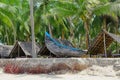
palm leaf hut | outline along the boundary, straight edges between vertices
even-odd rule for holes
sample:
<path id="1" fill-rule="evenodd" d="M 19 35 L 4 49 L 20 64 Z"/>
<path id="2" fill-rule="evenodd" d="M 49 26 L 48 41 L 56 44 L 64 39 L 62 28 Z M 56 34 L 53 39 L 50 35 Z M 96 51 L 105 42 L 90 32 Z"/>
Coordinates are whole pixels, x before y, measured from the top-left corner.
<path id="1" fill-rule="evenodd" d="M 12 50 L 13 46 L 9 45 L 0 45 L 0 57 L 3 58 L 8 58 L 11 50 Z"/>
<path id="2" fill-rule="evenodd" d="M 93 41 L 91 45 L 88 50 L 88 52 L 90 55 L 94 55 L 103 54 L 107 57 L 107 51 L 106 50 L 110 45 L 113 41 L 115 41 L 119 43 L 120 43 L 120 36 L 110 33 L 104 30 L 102 30 L 101 33 L 98 34 L 98 35 Z"/>
<path id="3" fill-rule="evenodd" d="M 20 57 L 32 57 L 32 42 L 19 42 L 17 41 L 14 46 L 10 53 L 9 57 L 13 58 Z M 38 44 L 37 43 L 35 48 L 36 50 L 36 54 L 39 52 L 40 48 Z"/>

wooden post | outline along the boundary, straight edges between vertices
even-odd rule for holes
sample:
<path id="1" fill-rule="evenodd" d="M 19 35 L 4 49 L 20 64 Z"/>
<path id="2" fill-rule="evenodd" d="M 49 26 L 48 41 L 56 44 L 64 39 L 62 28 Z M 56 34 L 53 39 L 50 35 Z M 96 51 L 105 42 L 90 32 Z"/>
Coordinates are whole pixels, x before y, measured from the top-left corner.
<path id="1" fill-rule="evenodd" d="M 107 57 L 106 46 L 105 35 L 105 33 L 103 33 L 104 45 L 104 52 L 106 59 Z"/>
<path id="2" fill-rule="evenodd" d="M 91 52 L 89 56 L 90 56 L 91 59 L 92 56 Z"/>
<path id="3" fill-rule="evenodd" d="M 116 52 L 118 55 L 118 45 L 116 40 L 115 44 L 116 42 Z M 116 23 L 116 28 L 115 32 L 116 36 L 118 33 L 117 29 L 119 28 L 117 28 L 118 26 Z"/>
<path id="4" fill-rule="evenodd" d="M 18 58 L 20 53 L 19 51 L 20 49 L 19 50 L 20 47 L 18 45 Z"/>

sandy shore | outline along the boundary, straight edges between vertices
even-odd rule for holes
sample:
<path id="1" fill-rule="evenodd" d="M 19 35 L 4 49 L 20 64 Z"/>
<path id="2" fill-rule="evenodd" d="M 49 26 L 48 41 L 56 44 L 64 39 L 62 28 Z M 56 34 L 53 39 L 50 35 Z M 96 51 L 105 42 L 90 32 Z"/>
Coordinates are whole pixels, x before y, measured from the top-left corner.
<path id="1" fill-rule="evenodd" d="M 97 66 L 96 67 L 95 65 L 85 70 L 83 70 L 83 71 L 76 74 L 72 74 L 68 73 L 66 74 L 58 75 L 48 74 L 50 75 L 46 74 L 39 74 L 35 75 L 29 74 L 21 74 L 17 75 L 13 74 L 7 74 L 2 71 L 2 69 L 0 69 L 0 80 L 120 80 L 119 77 L 118 78 L 115 74 L 115 72 L 112 67 L 112 66 L 103 67 Z"/>
<path id="2" fill-rule="evenodd" d="M 23 74 L 19 75 L 7 74 L 2 74 L 4 73 L 0 74 L 0 78 L 1 76 L 0 80 L 119 80 L 119 78 L 115 77 L 101 76 L 86 75 L 72 74 L 58 75 L 45 75 L 47 74 L 33 75 Z"/>

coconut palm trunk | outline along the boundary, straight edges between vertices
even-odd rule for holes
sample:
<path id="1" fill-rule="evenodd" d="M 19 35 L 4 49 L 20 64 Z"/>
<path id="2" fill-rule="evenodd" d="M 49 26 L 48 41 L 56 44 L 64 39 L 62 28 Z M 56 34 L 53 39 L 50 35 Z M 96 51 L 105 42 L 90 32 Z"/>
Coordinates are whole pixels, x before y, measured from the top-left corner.
<path id="1" fill-rule="evenodd" d="M 89 40 L 89 25 L 88 21 L 86 21 L 84 22 L 84 26 L 86 33 L 86 41 L 85 39 L 86 43 L 86 49 L 88 49 L 90 45 Z"/>
<path id="2" fill-rule="evenodd" d="M 62 28 L 62 38 L 60 39 L 64 40 L 65 36 L 64 38 L 64 30 Z"/>
<path id="3" fill-rule="evenodd" d="M 107 30 L 106 21 L 106 16 L 103 16 L 103 29 L 106 30 Z"/>
<path id="4" fill-rule="evenodd" d="M 35 58 L 37 57 L 35 47 L 35 41 L 34 28 L 34 22 L 33 9 L 33 0 L 30 0 L 30 15 L 31 27 L 32 39 L 32 57 Z"/>
<path id="5" fill-rule="evenodd" d="M 106 59 L 107 57 L 106 43 L 105 38 L 106 38 L 105 35 L 105 32 L 103 36 L 104 42 L 104 52 Z M 103 29 L 106 30 L 107 30 L 106 17 L 106 15 L 104 15 L 103 18 Z"/>
<path id="6" fill-rule="evenodd" d="M 53 36 L 52 31 L 50 23 L 49 22 L 48 29 L 49 27 L 49 32 L 52 38 Z"/>

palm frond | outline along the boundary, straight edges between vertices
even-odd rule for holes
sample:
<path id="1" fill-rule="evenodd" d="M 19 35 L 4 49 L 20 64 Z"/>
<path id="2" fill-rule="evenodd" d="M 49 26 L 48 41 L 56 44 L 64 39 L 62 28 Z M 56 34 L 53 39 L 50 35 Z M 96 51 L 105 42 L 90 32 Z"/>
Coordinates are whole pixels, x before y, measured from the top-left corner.
<path id="1" fill-rule="evenodd" d="M 111 11 L 112 11 L 118 15 L 120 15 L 120 1 L 115 2 L 111 3 Z"/>
<path id="2" fill-rule="evenodd" d="M 15 13 L 16 12 L 16 8 L 14 7 L 1 2 L 0 3 L 0 9 L 3 9 L 8 11 L 12 13 Z"/>
<path id="3" fill-rule="evenodd" d="M 11 20 L 8 16 L 1 12 L 0 13 L 0 20 L 4 23 L 10 27 L 13 27 L 13 24 Z"/>

